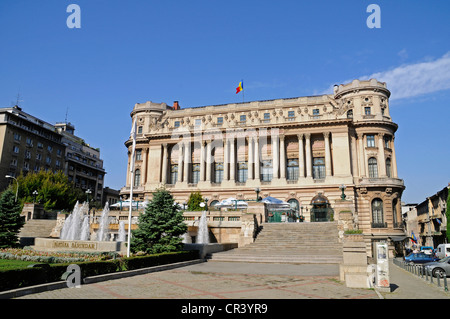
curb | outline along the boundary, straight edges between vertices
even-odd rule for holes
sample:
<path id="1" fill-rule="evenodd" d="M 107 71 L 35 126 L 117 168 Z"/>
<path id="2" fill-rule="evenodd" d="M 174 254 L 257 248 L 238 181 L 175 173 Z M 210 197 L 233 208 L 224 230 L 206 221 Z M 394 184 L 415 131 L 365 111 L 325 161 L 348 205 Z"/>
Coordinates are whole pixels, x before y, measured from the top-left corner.
<path id="1" fill-rule="evenodd" d="M 83 284 L 88 284 L 117 279 L 161 271 L 173 269 L 196 264 L 205 262 L 204 258 L 170 264 L 156 266 L 145 268 L 99 275 L 83 278 Z M 32 294 L 48 291 L 59 289 L 68 288 L 68 287 L 65 281 L 59 281 L 57 282 L 49 283 L 4 291 L 0 292 L 0 299 L 10 299 Z"/>

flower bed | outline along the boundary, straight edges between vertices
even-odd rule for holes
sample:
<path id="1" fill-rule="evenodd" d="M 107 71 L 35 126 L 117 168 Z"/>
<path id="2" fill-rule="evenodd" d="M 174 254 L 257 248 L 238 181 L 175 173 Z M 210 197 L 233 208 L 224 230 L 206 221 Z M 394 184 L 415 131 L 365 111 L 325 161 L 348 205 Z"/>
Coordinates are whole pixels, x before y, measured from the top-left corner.
<path id="1" fill-rule="evenodd" d="M 49 252 L 35 251 L 31 249 L 22 249 L 9 248 L 5 249 L 0 249 L 0 259 L 17 260 L 37 262 L 50 263 L 52 264 L 57 263 L 70 263 L 75 262 L 96 261 L 112 259 L 119 257 L 119 254 L 114 252 L 106 252 L 108 253 L 96 252 L 91 253 L 85 252 Z"/>

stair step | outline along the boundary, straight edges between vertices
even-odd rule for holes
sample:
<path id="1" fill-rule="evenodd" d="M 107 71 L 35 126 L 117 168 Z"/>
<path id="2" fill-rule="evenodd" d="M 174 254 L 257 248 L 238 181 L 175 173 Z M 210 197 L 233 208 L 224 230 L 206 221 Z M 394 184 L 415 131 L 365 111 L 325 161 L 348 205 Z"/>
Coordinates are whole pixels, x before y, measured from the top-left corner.
<path id="1" fill-rule="evenodd" d="M 258 262 L 289 263 L 341 263 L 343 259 L 342 246 L 339 242 L 337 224 L 336 222 L 325 222 L 321 223 L 263 223 L 261 228 L 254 242 L 246 246 L 223 252 L 213 253 L 206 257 L 211 261 L 235 261 Z"/>

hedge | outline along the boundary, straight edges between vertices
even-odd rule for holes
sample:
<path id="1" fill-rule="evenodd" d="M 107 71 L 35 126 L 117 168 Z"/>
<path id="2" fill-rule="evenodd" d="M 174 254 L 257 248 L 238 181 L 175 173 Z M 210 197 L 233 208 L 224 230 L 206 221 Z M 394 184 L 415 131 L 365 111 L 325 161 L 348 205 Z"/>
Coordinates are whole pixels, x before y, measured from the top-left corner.
<path id="1" fill-rule="evenodd" d="M 104 274 L 137 269 L 161 265 L 191 260 L 198 259 L 199 257 L 198 251 L 183 251 L 179 252 L 165 253 L 144 256 L 128 257 L 120 258 L 111 260 L 87 262 L 80 262 L 72 263 L 80 266 L 82 278 Z M 50 265 L 47 267 L 38 267 L 15 269 L 0 270 L 0 291 L 8 290 L 31 286 L 41 284 L 62 281 L 61 277 L 67 271 L 67 267 L 71 264 L 67 263 L 63 264 Z"/>

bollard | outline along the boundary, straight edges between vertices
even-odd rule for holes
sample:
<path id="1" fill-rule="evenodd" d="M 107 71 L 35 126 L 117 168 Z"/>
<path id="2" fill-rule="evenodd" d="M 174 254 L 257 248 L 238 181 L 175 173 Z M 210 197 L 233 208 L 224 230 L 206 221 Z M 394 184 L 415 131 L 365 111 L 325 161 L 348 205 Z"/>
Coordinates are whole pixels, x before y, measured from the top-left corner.
<path id="1" fill-rule="evenodd" d="M 428 269 L 425 269 L 426 282 L 427 280 L 428 282 Z"/>
<path id="2" fill-rule="evenodd" d="M 448 291 L 447 278 L 446 274 L 444 277 L 444 290 L 447 291 Z"/>
<path id="3" fill-rule="evenodd" d="M 440 276 L 438 273 L 436 277 L 437 277 L 437 286 L 440 287 L 441 287 L 440 280 Z"/>

